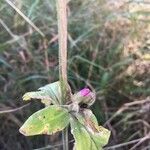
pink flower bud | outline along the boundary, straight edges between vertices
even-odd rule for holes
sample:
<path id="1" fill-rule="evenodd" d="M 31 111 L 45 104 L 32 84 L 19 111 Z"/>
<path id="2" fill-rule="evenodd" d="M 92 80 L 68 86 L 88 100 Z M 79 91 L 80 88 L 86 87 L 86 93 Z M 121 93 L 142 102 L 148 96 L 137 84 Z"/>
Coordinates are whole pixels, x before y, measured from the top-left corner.
<path id="1" fill-rule="evenodd" d="M 91 92 L 90 89 L 86 88 L 85 88 L 81 90 L 80 89 L 80 94 L 83 96 L 89 96 Z"/>
<path id="2" fill-rule="evenodd" d="M 95 101 L 96 96 L 94 92 L 92 92 L 89 88 L 85 88 L 81 90 L 80 91 L 73 95 L 73 100 L 77 102 L 79 104 L 88 104 L 86 105 L 91 106 Z"/>

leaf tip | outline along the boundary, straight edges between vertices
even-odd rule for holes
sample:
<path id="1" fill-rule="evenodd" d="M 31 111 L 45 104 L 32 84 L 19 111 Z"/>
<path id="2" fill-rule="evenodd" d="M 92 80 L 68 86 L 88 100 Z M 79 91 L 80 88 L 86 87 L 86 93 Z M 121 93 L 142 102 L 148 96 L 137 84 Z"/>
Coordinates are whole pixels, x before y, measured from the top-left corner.
<path id="1" fill-rule="evenodd" d="M 25 93 L 22 98 L 23 98 L 24 101 L 27 101 L 31 99 L 30 94 L 30 92 L 26 93 Z"/>
<path id="2" fill-rule="evenodd" d="M 21 127 L 19 130 L 19 132 L 25 136 L 27 136 L 26 131 Z"/>

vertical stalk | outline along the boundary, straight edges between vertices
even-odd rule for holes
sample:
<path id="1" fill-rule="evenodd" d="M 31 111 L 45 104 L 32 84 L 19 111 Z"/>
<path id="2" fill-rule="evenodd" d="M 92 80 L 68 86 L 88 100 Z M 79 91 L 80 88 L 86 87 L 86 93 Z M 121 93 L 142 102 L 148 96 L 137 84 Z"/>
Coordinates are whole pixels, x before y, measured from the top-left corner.
<path id="1" fill-rule="evenodd" d="M 67 8 L 67 0 L 56 0 L 57 5 L 57 9 L 58 25 L 58 30 L 59 48 L 59 79 L 61 84 L 61 88 L 62 98 L 61 102 L 63 105 L 66 101 L 67 93 Z M 62 133 L 63 146 L 63 150 L 68 150 L 68 128 L 66 128 Z"/>
<path id="2" fill-rule="evenodd" d="M 61 82 L 62 98 L 62 104 L 66 103 L 65 102 L 67 90 L 67 13 L 66 9 L 67 5 L 67 0 L 56 0 L 57 2 L 57 9 L 58 25 L 58 31 L 59 47 L 59 79 Z"/>
<path id="3" fill-rule="evenodd" d="M 67 81 L 67 13 L 66 11 L 67 3 L 66 1 L 68 0 L 57 0 L 57 5 L 58 21 L 58 26 L 59 42 L 59 69 L 60 73 L 59 71 L 60 79 L 66 81 Z"/>

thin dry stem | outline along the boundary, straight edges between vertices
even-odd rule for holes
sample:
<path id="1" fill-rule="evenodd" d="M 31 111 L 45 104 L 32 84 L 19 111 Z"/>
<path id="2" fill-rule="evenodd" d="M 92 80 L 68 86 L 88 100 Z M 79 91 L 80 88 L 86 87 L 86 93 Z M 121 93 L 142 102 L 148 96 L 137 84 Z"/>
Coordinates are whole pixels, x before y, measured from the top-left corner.
<path id="1" fill-rule="evenodd" d="M 25 107 L 26 107 L 30 105 L 30 103 L 27 104 L 17 108 L 6 110 L 0 110 L 0 114 L 3 114 L 15 112 L 20 110 L 24 108 Z"/>
<path id="2" fill-rule="evenodd" d="M 67 81 L 67 11 L 66 13 L 67 1 L 65 0 L 57 0 L 57 4 L 58 20 L 58 30 L 59 38 L 58 36 L 59 40 L 59 71 L 60 79 L 64 80 L 62 81 Z"/>
<path id="3" fill-rule="evenodd" d="M 22 13 L 20 9 L 19 9 L 9 0 L 4 0 L 19 14 L 22 18 L 23 16 L 23 19 L 31 25 L 42 37 L 45 37 L 44 33 L 32 22 L 29 18 Z"/>
<path id="4" fill-rule="evenodd" d="M 67 0 L 57 0 L 57 7 L 58 25 L 58 30 L 59 48 L 59 77 L 61 84 L 62 98 L 61 102 L 62 104 L 66 103 L 67 95 Z M 68 128 L 66 128 L 62 133 L 63 146 L 63 150 L 68 150 Z"/>

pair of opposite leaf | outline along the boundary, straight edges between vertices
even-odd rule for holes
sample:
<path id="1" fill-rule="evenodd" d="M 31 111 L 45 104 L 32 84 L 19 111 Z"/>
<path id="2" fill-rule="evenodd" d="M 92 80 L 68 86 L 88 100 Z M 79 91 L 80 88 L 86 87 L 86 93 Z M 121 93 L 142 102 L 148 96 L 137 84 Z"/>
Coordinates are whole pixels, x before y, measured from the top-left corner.
<path id="1" fill-rule="evenodd" d="M 61 101 L 62 95 L 61 91 L 60 82 L 58 81 L 40 88 L 39 91 L 26 93 L 23 97 L 23 100 L 27 101 L 33 99 L 40 99 L 42 103 L 44 103 L 46 107 L 36 112 L 28 118 L 19 131 L 26 136 L 30 136 L 44 134 L 50 135 L 62 130 L 70 124 L 71 126 L 71 132 L 73 135 L 75 140 L 74 149 L 77 150 L 101 150 L 103 146 L 105 146 L 108 142 L 110 135 L 110 131 L 106 129 L 101 126 L 99 126 L 96 118 L 90 109 L 79 107 L 83 104 L 90 106 L 94 103 L 95 99 L 95 93 L 91 92 L 88 88 L 86 88 L 78 92 L 71 97 L 71 104 L 69 105 L 61 105 Z"/>

